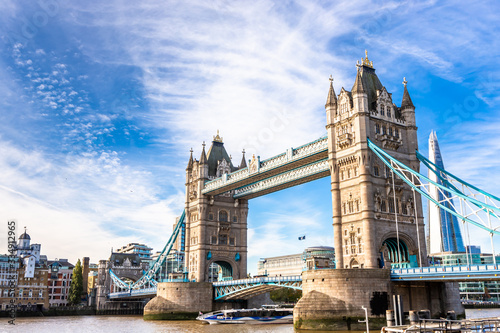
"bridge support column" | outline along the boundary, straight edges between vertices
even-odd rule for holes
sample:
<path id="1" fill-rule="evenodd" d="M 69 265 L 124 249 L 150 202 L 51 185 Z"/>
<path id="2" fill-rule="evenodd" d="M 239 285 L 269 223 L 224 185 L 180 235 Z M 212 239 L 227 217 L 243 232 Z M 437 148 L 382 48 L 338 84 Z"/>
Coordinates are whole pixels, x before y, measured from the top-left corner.
<path id="1" fill-rule="evenodd" d="M 213 288 L 212 283 L 206 282 L 167 282 L 163 283 L 158 283 L 157 290 L 157 296 L 148 302 L 144 309 L 144 320 L 172 320 L 195 319 L 199 312 L 208 312 L 212 311 L 213 293 Z"/>
<path id="2" fill-rule="evenodd" d="M 393 282 L 393 293 L 402 296 L 404 311 L 413 310 L 420 310 L 425 309 L 430 310 L 432 318 L 445 317 L 447 312 L 453 310 L 456 314 L 460 315 L 464 314 L 464 309 L 461 303 L 458 283 L 454 282 Z"/>
<path id="3" fill-rule="evenodd" d="M 358 319 L 364 319 L 364 311 L 360 306 L 364 306 L 373 311 L 377 311 L 384 315 L 387 308 L 388 296 L 391 290 L 390 271 L 382 269 L 324 269 L 318 270 L 306 271 L 302 273 L 302 285 L 303 295 L 294 309 L 294 325 L 296 329 L 325 330 L 362 330 L 366 328 L 365 323 L 358 323 Z M 385 323 L 385 317 L 381 316 L 378 320 L 370 320 L 370 326 Z"/>

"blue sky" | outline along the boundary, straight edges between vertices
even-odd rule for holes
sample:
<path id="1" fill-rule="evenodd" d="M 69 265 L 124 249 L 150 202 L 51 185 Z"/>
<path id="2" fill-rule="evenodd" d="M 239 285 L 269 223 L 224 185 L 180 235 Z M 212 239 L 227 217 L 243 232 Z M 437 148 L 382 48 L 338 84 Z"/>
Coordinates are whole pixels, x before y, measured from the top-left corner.
<path id="1" fill-rule="evenodd" d="M 338 93 L 343 85 L 349 91 L 355 79 L 355 64 L 366 48 L 381 80 L 399 106 L 403 94 L 402 77 L 408 79 L 408 88 L 416 108 L 420 150 L 426 155 L 429 131 L 436 129 L 446 167 L 462 178 L 499 195 L 497 172 L 500 163 L 499 98 L 499 5 L 493 1 L 471 1 L 466 4 L 449 1 L 257 1 L 253 2 L 213 1 L 105 1 L 65 2 L 58 0 L 21 1 L 7 0 L 0 2 L 0 220 L 16 219 L 20 228 L 27 226 L 34 242 L 42 243 L 42 252 L 52 258 L 78 259 L 90 255 L 92 263 L 108 257 L 110 250 L 131 242 L 143 242 L 159 250 L 169 237 L 174 219 L 183 210 L 185 170 L 191 146 L 199 157 L 202 141 L 210 141 L 218 128 L 229 152 L 239 164 L 242 149 L 265 158 L 316 139 L 326 133 L 324 107 L 331 73 L 335 76 L 334 86 Z M 305 246 L 333 244 L 329 179 L 321 180 L 250 201 L 249 223 L 249 270 L 255 273 L 259 257 L 301 252 Z M 487 235 L 476 235 L 477 244 L 487 244 Z M 306 242 L 296 239 L 306 232 Z M 6 252 L 6 236 L 0 242 Z"/>

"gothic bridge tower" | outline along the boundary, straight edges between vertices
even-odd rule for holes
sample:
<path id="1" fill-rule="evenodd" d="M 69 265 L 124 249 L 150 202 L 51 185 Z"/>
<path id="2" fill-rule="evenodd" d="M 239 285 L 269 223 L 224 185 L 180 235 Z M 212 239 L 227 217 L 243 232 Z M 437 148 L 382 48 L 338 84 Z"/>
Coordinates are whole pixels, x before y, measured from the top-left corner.
<path id="1" fill-rule="evenodd" d="M 412 189 L 396 176 L 393 184 L 392 173 L 367 146 L 367 137 L 401 162 L 419 172 L 419 162 L 414 151 L 418 148 L 415 109 L 404 81 L 404 92 L 400 108 L 393 103 L 392 96 L 381 83 L 367 54 L 357 65 L 356 79 L 350 92 L 342 88 L 337 97 L 331 82 L 326 105 L 329 159 L 331 174 L 331 184 L 333 211 L 334 242 L 337 268 L 367 268 L 390 267 L 391 262 L 404 267 L 427 257 L 426 253 L 424 227 L 420 194 L 412 192 Z"/>
<path id="2" fill-rule="evenodd" d="M 205 182 L 246 167 L 244 152 L 241 164 L 237 167 L 233 166 L 231 158 L 225 150 L 222 138 L 216 133 L 207 154 L 203 143 L 203 149 L 199 160 L 193 159 L 192 150 L 186 171 L 186 202 L 185 206 L 186 214 L 185 263 L 189 273 L 189 279 L 199 282 L 206 282 L 228 278 L 238 279 L 247 277 L 247 224 L 248 200 L 240 199 L 233 199 L 233 191 L 228 192 L 214 196 L 208 196 L 201 193 Z"/>

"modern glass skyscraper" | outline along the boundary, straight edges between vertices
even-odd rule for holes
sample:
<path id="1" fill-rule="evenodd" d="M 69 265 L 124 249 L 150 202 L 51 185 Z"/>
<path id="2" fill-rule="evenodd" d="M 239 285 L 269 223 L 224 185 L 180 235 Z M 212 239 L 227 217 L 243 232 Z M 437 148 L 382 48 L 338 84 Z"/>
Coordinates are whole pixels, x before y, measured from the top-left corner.
<path id="1" fill-rule="evenodd" d="M 429 244 L 429 254 L 447 252 L 465 252 L 465 249 L 457 217 L 450 213 L 440 208 L 431 202 L 429 202 L 428 209 L 429 222 L 428 226 Z M 429 160 L 444 170 L 444 166 L 437 138 L 435 132 L 431 132 L 429 139 Z M 441 193 L 435 185 L 430 185 L 430 194 L 437 201 L 441 202 L 447 198 L 451 201 L 449 193 Z M 443 184 L 430 169 L 427 174 L 431 180 L 439 184 Z M 446 206 L 453 210 L 453 206 L 449 203 L 445 202 Z"/>

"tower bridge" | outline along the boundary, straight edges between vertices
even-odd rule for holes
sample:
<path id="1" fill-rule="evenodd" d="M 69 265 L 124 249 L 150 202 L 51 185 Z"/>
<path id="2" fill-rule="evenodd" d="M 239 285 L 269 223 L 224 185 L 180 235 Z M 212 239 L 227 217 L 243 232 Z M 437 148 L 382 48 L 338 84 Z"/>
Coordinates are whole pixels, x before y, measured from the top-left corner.
<path id="1" fill-rule="evenodd" d="M 169 312 L 166 300 L 181 297 L 186 303 L 177 304 L 176 311 L 197 312 L 195 305 L 186 299 L 195 297 L 207 310 L 215 299 L 244 298 L 279 287 L 302 288 L 304 295 L 297 307 L 297 318 L 315 320 L 323 316 L 349 316 L 359 314 L 361 305 L 368 305 L 376 297 L 382 297 L 387 307 L 387 296 L 402 293 L 408 308 L 420 306 L 439 312 L 446 306 L 453 307 L 455 288 L 442 282 L 464 279 L 494 279 L 499 274 L 497 265 L 475 268 L 470 265 L 463 269 L 434 271 L 428 267 L 421 198 L 455 216 L 458 220 L 481 228 L 492 235 L 500 233 L 492 221 L 499 221 L 500 199 L 461 180 L 419 154 L 414 106 L 404 78 L 402 100 L 398 107 L 377 76 L 373 64 L 366 55 L 358 64 L 354 84 L 349 92 L 343 87 L 337 95 L 331 78 L 325 107 L 327 135 L 297 148 L 286 148 L 283 153 L 264 160 L 254 156 L 247 162 L 244 152 L 240 165 L 235 166 L 225 149 L 222 137 L 217 132 L 207 152 L 203 143 L 200 159 L 194 159 L 192 149 L 186 168 L 186 190 L 185 207 L 170 239 L 158 259 L 140 279 L 133 283 L 125 283 L 118 278 L 112 279 L 116 289 L 111 298 L 129 297 L 157 290 L 157 297 L 148 304 L 149 312 Z M 303 272 L 302 276 L 280 281 L 247 279 L 247 230 L 248 204 L 250 199 L 324 177 L 331 177 L 332 213 L 336 269 Z M 172 247 L 184 252 L 185 263 L 184 280 L 159 284 L 158 273 Z M 215 264 L 219 266 L 219 281 L 212 285 L 210 267 Z M 420 163 L 424 163 L 436 176 L 432 180 L 420 173 Z M 448 294 L 447 303 L 436 302 L 435 298 Z M 326 313 L 314 308 L 324 301 Z M 419 288 L 433 290 L 423 296 Z M 439 191 L 439 197 L 430 194 Z"/>

